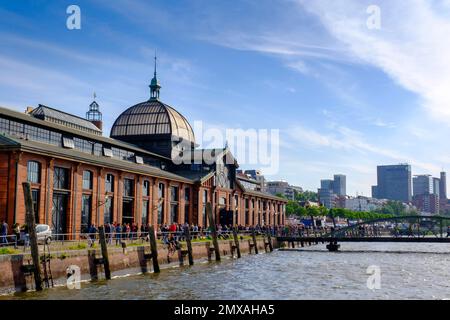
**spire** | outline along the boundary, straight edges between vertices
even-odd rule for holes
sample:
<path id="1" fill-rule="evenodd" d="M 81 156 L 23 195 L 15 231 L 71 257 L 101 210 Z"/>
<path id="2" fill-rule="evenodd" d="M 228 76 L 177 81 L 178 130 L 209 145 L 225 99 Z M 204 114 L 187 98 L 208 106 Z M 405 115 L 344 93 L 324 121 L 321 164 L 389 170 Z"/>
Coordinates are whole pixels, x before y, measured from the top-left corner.
<path id="1" fill-rule="evenodd" d="M 158 100 L 159 98 L 160 91 L 161 87 L 158 80 L 157 79 L 157 60 L 156 51 L 155 49 L 154 66 L 154 76 L 152 80 L 151 79 L 150 89 L 151 95 L 150 100 Z"/>

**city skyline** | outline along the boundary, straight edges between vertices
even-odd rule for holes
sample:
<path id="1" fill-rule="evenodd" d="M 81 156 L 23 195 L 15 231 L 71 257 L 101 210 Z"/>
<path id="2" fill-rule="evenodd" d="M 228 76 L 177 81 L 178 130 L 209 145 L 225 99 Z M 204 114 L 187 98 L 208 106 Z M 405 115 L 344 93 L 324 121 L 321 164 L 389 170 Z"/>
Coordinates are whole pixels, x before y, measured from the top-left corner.
<path id="1" fill-rule="evenodd" d="M 448 108 L 449 66 L 445 59 L 450 50 L 445 41 L 450 25 L 443 17 L 449 17 L 450 6 L 444 2 L 415 1 L 407 5 L 400 1 L 378 1 L 381 12 L 381 29 L 373 30 L 367 28 L 369 1 L 338 1 L 331 3 L 323 1 L 240 1 L 234 4 L 188 2 L 174 8 L 163 1 L 119 1 L 79 1 L 82 21 L 80 30 L 67 30 L 66 25 L 68 3 L 51 4 L 26 1 L 5 3 L 0 11 L 1 40 L 0 60 L 3 76 L 0 82 L 0 105 L 20 111 L 40 103 L 84 116 L 95 92 L 104 116 L 106 134 L 124 107 L 137 100 L 148 98 L 148 86 L 153 72 L 153 55 L 157 48 L 163 100 L 178 107 L 191 120 L 203 119 L 208 128 L 255 128 L 280 129 L 280 169 L 277 175 L 266 177 L 270 180 L 284 180 L 308 190 L 316 190 L 320 179 L 337 172 L 347 175 L 347 193 L 370 195 L 370 187 L 376 183 L 376 165 L 410 162 L 413 174 L 430 174 L 437 177 L 442 169 L 448 170 L 449 148 L 440 142 L 450 133 Z M 253 165 L 242 169 L 259 169 Z M 242 12 L 252 12 L 251 17 Z"/>

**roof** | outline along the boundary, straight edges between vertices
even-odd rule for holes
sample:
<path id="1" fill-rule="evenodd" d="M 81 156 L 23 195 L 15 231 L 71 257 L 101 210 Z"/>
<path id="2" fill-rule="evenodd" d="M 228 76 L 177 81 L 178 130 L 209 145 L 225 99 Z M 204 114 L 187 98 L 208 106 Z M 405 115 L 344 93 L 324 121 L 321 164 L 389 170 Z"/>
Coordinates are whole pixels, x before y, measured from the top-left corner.
<path id="1" fill-rule="evenodd" d="M 243 191 L 244 195 L 248 195 L 266 198 L 273 200 L 279 201 L 287 203 L 288 202 L 286 199 L 279 197 L 273 195 L 265 192 L 252 190 L 250 189 L 246 189 L 242 183 L 240 183 L 239 179 L 236 179 L 236 183 L 239 188 Z"/>
<path id="2" fill-rule="evenodd" d="M 94 165 L 105 166 L 109 168 L 114 169 L 141 174 L 146 174 L 160 178 L 165 178 L 180 182 L 190 183 L 194 183 L 194 181 L 173 173 L 165 171 L 159 168 L 144 164 L 139 164 L 106 157 L 101 157 L 85 153 L 72 149 L 66 149 L 51 145 L 18 138 L 7 135 L 0 135 L 0 149 L 17 150 L 26 151 L 55 157 Z"/>
<path id="3" fill-rule="evenodd" d="M 102 131 L 95 125 L 90 121 L 80 117 L 46 106 L 40 104 L 39 107 L 31 111 L 30 114 L 32 116 L 43 120 L 53 122 L 62 123 L 73 128 L 76 128 L 80 130 L 85 130 L 94 134 L 101 134 Z"/>
<path id="4" fill-rule="evenodd" d="M 103 143 L 109 144 L 116 147 L 125 149 L 136 152 L 156 158 L 166 160 L 171 160 L 170 158 L 160 155 L 138 147 L 134 145 L 114 139 L 94 134 L 84 131 L 76 130 L 66 126 L 60 124 L 48 122 L 38 118 L 33 117 L 28 114 L 23 113 L 8 109 L 0 106 L 0 116 L 3 115 L 9 117 L 18 119 L 44 127 L 48 128 L 50 130 L 54 130 L 75 135 Z"/>
<path id="5" fill-rule="evenodd" d="M 135 105 L 126 110 L 117 118 L 112 127 L 110 136 L 114 138 L 129 136 L 144 136 L 166 134 L 182 138 L 184 140 L 195 143 L 195 138 L 192 128 L 186 118 L 169 105 L 165 104 L 156 99 L 152 99 Z"/>

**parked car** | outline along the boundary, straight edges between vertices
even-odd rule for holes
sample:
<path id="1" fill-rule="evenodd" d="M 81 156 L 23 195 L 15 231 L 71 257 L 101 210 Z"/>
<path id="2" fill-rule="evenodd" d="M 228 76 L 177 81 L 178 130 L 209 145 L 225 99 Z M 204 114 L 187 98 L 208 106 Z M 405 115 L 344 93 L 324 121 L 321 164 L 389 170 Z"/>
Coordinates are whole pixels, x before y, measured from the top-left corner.
<path id="1" fill-rule="evenodd" d="M 40 243 L 45 243 L 49 245 L 52 240 L 52 232 L 51 227 L 45 224 L 37 224 L 36 227 L 36 236 L 39 244 Z M 20 238 L 18 241 L 19 244 L 24 245 L 30 245 L 28 244 L 30 243 L 26 244 L 27 238 L 30 236 L 23 231 L 22 230 L 20 234 Z"/>
<path id="2" fill-rule="evenodd" d="M 40 224 L 36 225 L 36 233 L 38 242 L 44 242 L 49 245 L 52 240 L 52 231 L 49 225 L 43 224 Z"/>

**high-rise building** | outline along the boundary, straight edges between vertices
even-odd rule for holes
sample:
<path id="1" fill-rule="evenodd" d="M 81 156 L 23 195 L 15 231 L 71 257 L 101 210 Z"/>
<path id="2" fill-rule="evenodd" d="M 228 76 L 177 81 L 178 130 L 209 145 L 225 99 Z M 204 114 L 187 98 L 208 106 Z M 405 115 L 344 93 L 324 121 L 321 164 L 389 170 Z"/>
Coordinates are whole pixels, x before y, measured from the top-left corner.
<path id="1" fill-rule="evenodd" d="M 332 189 L 327 189 L 320 188 L 318 191 L 319 202 L 325 207 L 330 209 L 335 207 L 335 203 L 336 195 L 334 194 Z"/>
<path id="2" fill-rule="evenodd" d="M 330 179 L 326 180 L 321 180 L 321 189 L 324 189 L 333 191 L 334 187 L 334 180 L 329 180 Z"/>
<path id="3" fill-rule="evenodd" d="M 376 199 L 380 198 L 378 196 L 378 186 L 372 186 L 372 198 Z"/>
<path id="4" fill-rule="evenodd" d="M 440 195 L 440 179 L 438 178 L 433 177 L 433 192 L 431 192 L 439 197 Z"/>
<path id="5" fill-rule="evenodd" d="M 419 195 L 430 194 L 434 194 L 434 184 L 433 177 L 430 175 L 418 175 L 413 177 L 413 196 Z"/>
<path id="6" fill-rule="evenodd" d="M 439 196 L 435 194 L 418 194 L 420 195 L 415 195 L 414 198 L 413 203 L 416 208 L 422 212 L 434 214 L 438 214 L 440 206 L 439 205 Z"/>
<path id="7" fill-rule="evenodd" d="M 412 198 L 412 179 L 411 166 L 407 164 L 401 164 L 397 165 L 393 165 L 377 166 L 377 198 L 381 199 L 385 199 L 406 202 L 411 202 Z"/>
<path id="8" fill-rule="evenodd" d="M 346 176 L 341 174 L 337 174 L 339 175 L 334 175 L 333 186 L 333 191 L 336 195 L 341 196 L 345 196 L 346 194 Z"/>
<path id="9" fill-rule="evenodd" d="M 446 172 L 442 172 L 441 171 L 440 176 L 439 193 L 441 201 L 443 201 L 447 202 L 447 191 L 446 176 Z"/>

